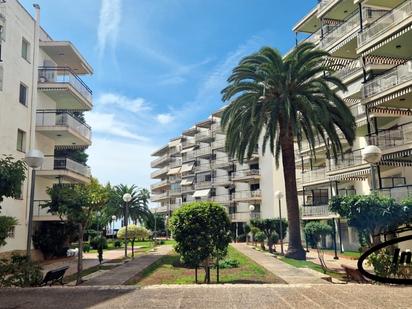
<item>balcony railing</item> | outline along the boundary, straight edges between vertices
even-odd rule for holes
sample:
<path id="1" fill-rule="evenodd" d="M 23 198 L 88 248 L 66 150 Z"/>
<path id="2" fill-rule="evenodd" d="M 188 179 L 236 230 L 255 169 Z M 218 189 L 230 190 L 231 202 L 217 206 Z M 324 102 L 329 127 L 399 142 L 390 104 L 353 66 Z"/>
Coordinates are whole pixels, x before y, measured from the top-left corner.
<path id="1" fill-rule="evenodd" d="M 196 151 L 190 151 L 192 152 L 187 152 L 183 154 L 182 158 L 182 162 L 184 162 L 193 161 L 196 157 Z"/>
<path id="2" fill-rule="evenodd" d="M 195 137 L 196 141 L 199 141 L 213 137 L 212 136 L 212 132 L 208 130 L 209 131 L 203 131 L 196 134 Z"/>
<path id="3" fill-rule="evenodd" d="M 213 169 L 222 169 L 228 167 L 233 163 L 227 159 L 218 159 L 212 162 Z"/>
<path id="4" fill-rule="evenodd" d="M 44 159 L 42 166 L 40 169 L 42 171 L 65 170 L 71 171 L 83 176 L 87 177 L 91 177 L 91 172 L 89 167 L 80 163 L 74 161 L 68 158 L 57 158 L 50 156 L 46 156 Z"/>
<path id="5" fill-rule="evenodd" d="M 219 203 L 226 204 L 231 202 L 231 196 L 228 194 L 224 195 L 221 195 L 215 196 L 211 199 L 215 202 Z"/>
<path id="6" fill-rule="evenodd" d="M 220 148 L 224 148 L 225 146 L 225 140 L 223 139 L 219 140 L 217 140 L 212 143 L 212 148 L 215 149 Z"/>
<path id="7" fill-rule="evenodd" d="M 308 183 L 312 182 L 319 181 L 326 179 L 326 169 L 324 168 L 319 168 L 321 169 L 316 169 L 304 172 L 303 174 L 302 172 L 302 183 Z"/>
<path id="8" fill-rule="evenodd" d="M 200 156 L 211 155 L 211 147 L 209 146 L 205 146 L 207 147 L 203 147 L 196 150 L 196 156 Z"/>
<path id="9" fill-rule="evenodd" d="M 366 109 L 364 104 L 358 103 L 358 104 L 351 106 L 350 109 L 352 114 L 355 118 L 357 120 L 361 119 L 366 117 Z"/>
<path id="10" fill-rule="evenodd" d="M 412 197 L 412 185 L 406 185 L 397 187 L 381 189 L 380 188 L 379 192 L 385 195 L 393 198 L 398 202 L 402 201 L 404 199 Z"/>
<path id="11" fill-rule="evenodd" d="M 257 190 L 253 191 L 247 191 L 235 192 L 234 196 L 236 200 L 244 200 L 253 199 L 257 199 L 261 198 L 261 190 Z"/>
<path id="12" fill-rule="evenodd" d="M 201 164 L 203 165 L 199 165 L 195 167 L 195 171 L 198 172 L 206 172 L 211 170 L 212 169 L 210 165 L 211 164 Z"/>
<path id="13" fill-rule="evenodd" d="M 91 128 L 85 123 L 77 118 L 71 113 L 66 111 L 46 110 L 38 110 L 36 114 L 36 126 L 41 127 L 60 127 L 62 126 L 75 131 L 84 137 L 89 140 L 91 139 Z"/>
<path id="14" fill-rule="evenodd" d="M 182 148 L 186 148 L 195 146 L 195 140 L 186 140 L 182 142 Z"/>
<path id="15" fill-rule="evenodd" d="M 383 130 L 378 131 L 378 134 L 372 134 L 368 136 L 369 144 L 375 145 L 379 147 L 384 150 L 390 148 L 397 146 L 401 146 L 407 143 L 412 142 L 412 121 L 398 126 L 394 128 Z"/>
<path id="16" fill-rule="evenodd" d="M 163 193 L 157 194 L 153 194 L 151 195 L 151 199 L 153 202 L 158 201 L 164 199 L 166 199 L 169 195 L 168 191 Z"/>
<path id="17" fill-rule="evenodd" d="M 376 20 L 358 36 L 358 45 L 361 46 L 366 44 L 400 23 L 412 15 L 412 0 L 408 0 L 399 5 L 399 6 L 388 12 L 380 18 Z"/>
<path id="18" fill-rule="evenodd" d="M 228 175 L 224 175 L 222 176 L 218 176 L 213 178 L 213 183 L 215 186 L 224 185 L 228 184 L 231 181 L 229 176 Z"/>
<path id="19" fill-rule="evenodd" d="M 334 73 L 333 75 L 341 80 L 343 80 L 352 75 L 353 75 L 358 72 L 362 72 L 363 69 L 362 64 L 360 60 L 355 60 L 355 63 L 351 63 L 350 65 L 346 66 L 339 70 Z"/>
<path id="20" fill-rule="evenodd" d="M 166 166 L 151 173 L 151 178 L 155 178 L 161 176 L 159 175 L 165 174 L 167 173 L 169 168 L 167 167 L 169 166 Z"/>
<path id="21" fill-rule="evenodd" d="M 164 187 L 164 186 L 168 185 L 168 181 L 167 179 L 162 181 L 161 181 L 151 185 L 151 189 L 154 190 L 158 188 Z"/>
<path id="22" fill-rule="evenodd" d="M 329 210 L 329 206 L 327 205 L 321 205 L 319 206 L 303 206 L 302 209 L 302 217 L 323 217 L 338 216 Z"/>
<path id="23" fill-rule="evenodd" d="M 195 189 L 198 190 L 203 189 L 207 189 L 212 187 L 212 182 L 210 181 L 200 181 L 195 184 Z"/>
<path id="24" fill-rule="evenodd" d="M 163 163 L 166 163 L 169 159 L 169 157 L 167 153 L 166 155 L 164 155 L 156 159 L 151 162 L 151 167 L 153 168 Z"/>
<path id="25" fill-rule="evenodd" d="M 178 167 L 182 165 L 182 159 L 178 158 L 180 159 L 174 159 L 169 162 L 169 168 L 173 168 Z"/>
<path id="26" fill-rule="evenodd" d="M 213 132 L 218 133 L 223 133 L 223 129 L 220 124 L 221 123 L 214 123 L 213 125 L 212 123 L 211 129 Z"/>
<path id="27" fill-rule="evenodd" d="M 177 182 L 182 180 L 180 179 L 182 179 L 180 175 L 170 175 L 168 179 L 169 182 Z"/>
<path id="28" fill-rule="evenodd" d="M 325 49 L 329 47 L 334 43 L 342 39 L 351 32 L 356 29 L 360 27 L 360 23 L 359 12 L 355 12 L 355 13 L 342 23 L 332 30 L 324 35 L 323 39 L 321 41 L 321 47 Z"/>
<path id="29" fill-rule="evenodd" d="M 412 61 L 409 61 L 404 64 L 398 66 L 390 70 L 383 74 L 376 77 L 370 81 L 365 84 L 363 88 L 363 97 L 368 98 L 381 93 L 387 90 L 395 87 L 404 83 L 412 80 Z"/>
<path id="30" fill-rule="evenodd" d="M 48 212 L 49 208 L 41 207 L 44 205 L 48 202 L 50 202 L 47 200 L 36 200 L 34 201 L 33 210 L 33 216 L 36 217 L 52 216 L 54 215 Z"/>
<path id="31" fill-rule="evenodd" d="M 238 171 L 233 174 L 233 178 L 246 178 L 251 177 L 260 176 L 260 170 L 258 169 L 252 169 L 248 170 Z"/>
<path id="32" fill-rule="evenodd" d="M 229 214 L 230 217 L 232 221 L 235 221 L 246 222 L 252 219 L 260 219 L 261 215 L 260 212 L 251 212 L 253 213 L 247 212 L 236 212 L 238 213 L 233 213 Z"/>
<path id="33" fill-rule="evenodd" d="M 348 168 L 351 167 L 360 165 L 365 163 L 362 158 L 362 149 L 358 149 L 353 151 L 349 153 L 345 153 L 342 158 L 340 155 L 337 160 L 331 158 L 329 170 L 331 171 Z"/>
<path id="34" fill-rule="evenodd" d="M 194 185 L 190 185 L 192 186 L 182 186 L 181 188 L 181 192 L 182 194 L 187 193 L 189 193 L 195 191 L 195 189 Z"/>
<path id="35" fill-rule="evenodd" d="M 180 193 L 182 192 L 180 187 L 178 188 L 170 189 L 169 194 L 169 196 L 173 196 L 172 195 L 174 196 L 182 194 Z"/>
<path id="36" fill-rule="evenodd" d="M 76 75 L 70 68 L 64 67 L 40 67 L 38 71 L 38 83 L 41 84 L 45 83 L 46 84 L 69 84 L 81 94 L 87 101 L 92 102 L 92 92 L 79 76 Z"/>

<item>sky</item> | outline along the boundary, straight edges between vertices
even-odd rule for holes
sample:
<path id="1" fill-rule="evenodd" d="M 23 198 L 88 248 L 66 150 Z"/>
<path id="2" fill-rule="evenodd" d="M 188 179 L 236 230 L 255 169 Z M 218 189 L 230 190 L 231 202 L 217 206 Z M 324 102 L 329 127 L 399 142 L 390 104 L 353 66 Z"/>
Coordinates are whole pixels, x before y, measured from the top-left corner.
<path id="1" fill-rule="evenodd" d="M 93 67 L 94 75 L 81 77 L 93 91 L 94 108 L 85 115 L 93 131 L 92 146 L 87 150 L 93 175 L 103 183 L 120 184 L 134 184 L 140 187 L 149 187 L 154 181 L 150 179 L 151 153 L 198 122 L 207 118 L 210 114 L 223 106 L 220 94 L 231 71 L 241 58 L 258 50 L 264 46 L 275 47 L 285 54 L 295 43 L 295 35 L 291 30 L 294 24 L 315 6 L 316 0 L 135 0 L 36 0 L 41 7 L 41 25 L 54 40 L 70 40 Z M 22 4 L 33 14 L 32 0 L 21 0 Z"/>

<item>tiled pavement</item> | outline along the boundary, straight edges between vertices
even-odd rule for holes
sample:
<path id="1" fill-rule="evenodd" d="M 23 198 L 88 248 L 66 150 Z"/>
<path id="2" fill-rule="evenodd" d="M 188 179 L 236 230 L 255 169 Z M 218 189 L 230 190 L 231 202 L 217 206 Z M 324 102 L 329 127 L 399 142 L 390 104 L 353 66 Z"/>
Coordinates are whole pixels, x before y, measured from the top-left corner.
<path id="1" fill-rule="evenodd" d="M 335 285 L 331 284 L 319 285 L 303 284 L 305 285 L 224 285 L 155 286 L 141 289 L 126 286 L 120 287 L 62 287 L 19 289 L 0 289 L 0 308 L 59 308 L 63 305 L 65 309 L 78 308 L 142 308 L 146 309 L 159 308 L 194 308 L 198 309 L 233 308 L 303 308 L 307 309 L 312 308 L 412 308 L 412 287 L 398 287 L 378 285 L 361 285 L 357 284 Z"/>

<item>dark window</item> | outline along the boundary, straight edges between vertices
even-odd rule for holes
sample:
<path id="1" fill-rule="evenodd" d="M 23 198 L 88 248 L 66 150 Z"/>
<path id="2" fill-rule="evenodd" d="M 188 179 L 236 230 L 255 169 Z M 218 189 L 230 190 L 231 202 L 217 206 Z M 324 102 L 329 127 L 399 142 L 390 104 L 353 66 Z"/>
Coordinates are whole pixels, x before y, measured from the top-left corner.
<path id="1" fill-rule="evenodd" d="M 19 93 L 19 102 L 24 105 L 27 106 L 27 88 L 24 84 L 20 84 Z"/>
<path id="2" fill-rule="evenodd" d="M 29 56 L 30 44 L 26 39 L 22 38 L 21 55 L 25 60 L 29 61 Z"/>
<path id="3" fill-rule="evenodd" d="M 251 191 L 255 191 L 260 189 L 260 184 L 258 183 L 256 184 L 252 184 L 250 185 L 250 189 Z"/>
<path id="4" fill-rule="evenodd" d="M 250 167 L 251 170 L 258 170 L 259 168 L 259 164 L 257 163 L 255 164 L 251 164 Z"/>

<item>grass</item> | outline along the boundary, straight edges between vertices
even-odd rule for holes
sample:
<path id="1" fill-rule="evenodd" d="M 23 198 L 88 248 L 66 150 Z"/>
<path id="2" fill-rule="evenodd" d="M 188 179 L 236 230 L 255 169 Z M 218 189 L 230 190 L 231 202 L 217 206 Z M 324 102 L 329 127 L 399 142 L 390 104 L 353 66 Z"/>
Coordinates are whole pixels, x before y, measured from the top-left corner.
<path id="1" fill-rule="evenodd" d="M 361 255 L 361 253 L 357 251 L 346 251 L 342 253 L 338 252 L 338 256 L 348 257 L 349 258 L 354 259 L 358 259 Z M 333 254 L 334 256 L 334 250 L 332 249 L 323 249 L 324 252 L 329 254 Z"/>
<path id="2" fill-rule="evenodd" d="M 323 273 L 325 273 L 320 265 L 310 261 L 297 260 L 288 258 L 282 256 L 278 256 L 278 259 L 288 264 L 297 268 L 309 268 L 316 271 Z M 326 271 L 326 274 L 330 276 L 339 280 L 344 280 L 344 274 L 332 271 Z"/>
<path id="3" fill-rule="evenodd" d="M 153 249 L 154 242 L 150 240 L 147 241 L 135 241 L 134 245 L 135 249 L 137 247 L 142 247 L 137 250 L 138 254 L 140 252 L 146 252 L 152 249 Z M 108 241 L 108 248 L 103 250 L 105 251 L 110 250 L 124 250 L 124 246 L 122 241 L 122 247 L 116 248 L 114 246 L 114 242 L 112 241 Z M 176 241 L 172 240 L 164 240 L 164 244 L 169 244 L 174 245 Z M 92 249 L 87 253 L 96 253 L 97 255 L 97 250 L 93 249 Z M 132 244 L 130 241 L 128 244 L 130 248 Z"/>
<path id="4" fill-rule="evenodd" d="M 180 262 L 179 257 L 175 252 L 162 258 L 147 268 L 135 278 L 128 283 L 131 284 L 136 284 L 140 286 L 144 286 L 162 284 L 191 284 L 195 283 L 195 270 L 186 267 Z M 240 263 L 238 268 L 224 269 L 220 269 L 220 283 L 230 283 L 234 284 L 239 283 L 284 283 L 284 281 L 266 270 L 229 245 L 227 259 L 236 259 Z M 198 282 L 203 282 L 204 277 L 204 273 L 203 269 L 198 269 Z M 216 271 L 214 268 L 211 272 L 211 279 L 212 283 L 216 283 Z"/>

